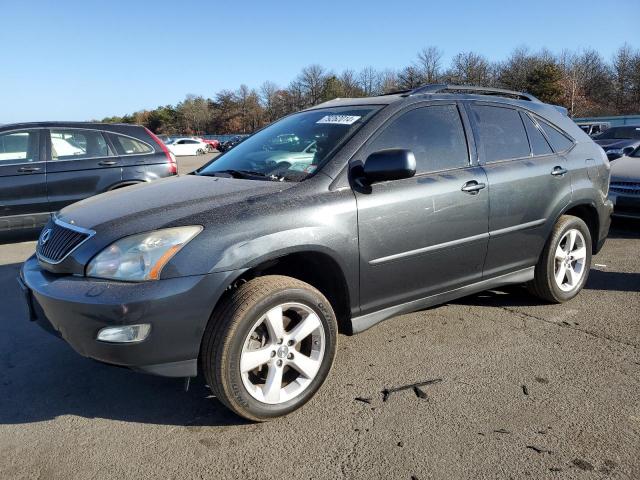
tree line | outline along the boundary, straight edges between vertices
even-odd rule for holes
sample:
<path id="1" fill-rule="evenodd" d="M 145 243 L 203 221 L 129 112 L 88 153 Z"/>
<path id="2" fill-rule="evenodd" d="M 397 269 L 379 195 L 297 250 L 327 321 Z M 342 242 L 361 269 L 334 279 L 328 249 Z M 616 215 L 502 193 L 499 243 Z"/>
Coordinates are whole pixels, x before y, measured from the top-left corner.
<path id="1" fill-rule="evenodd" d="M 640 113 L 640 51 L 626 44 L 617 50 L 611 59 L 606 60 L 594 48 L 578 52 L 564 51 L 557 55 L 547 50 L 532 52 L 526 47 L 516 48 L 505 61 L 492 61 L 476 52 L 463 52 L 455 55 L 448 66 L 444 66 L 442 49 L 432 46 L 422 49 L 411 64 L 399 70 L 366 67 L 359 71 L 348 69 L 338 73 L 316 64 L 306 66 L 285 88 L 267 80 L 257 89 L 242 85 L 236 90 L 221 90 L 211 98 L 189 94 L 176 105 L 161 106 L 153 110 L 144 110 L 122 116 L 107 117 L 101 121 L 143 124 L 157 134 L 249 133 L 286 115 L 334 98 L 370 96 L 410 89 L 429 83 L 441 83 L 498 87 L 531 93 L 545 102 L 565 106 L 572 117 L 635 114 Z"/>

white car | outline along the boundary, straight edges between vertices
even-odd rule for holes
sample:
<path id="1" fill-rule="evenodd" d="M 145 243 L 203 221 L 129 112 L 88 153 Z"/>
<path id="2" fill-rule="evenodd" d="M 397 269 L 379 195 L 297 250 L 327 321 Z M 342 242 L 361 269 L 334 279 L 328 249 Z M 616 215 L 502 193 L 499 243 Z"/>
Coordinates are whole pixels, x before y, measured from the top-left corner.
<path id="1" fill-rule="evenodd" d="M 188 156 L 201 155 L 207 152 L 208 148 L 206 143 L 196 139 L 190 138 L 177 138 L 166 144 L 169 151 L 176 156 Z"/>

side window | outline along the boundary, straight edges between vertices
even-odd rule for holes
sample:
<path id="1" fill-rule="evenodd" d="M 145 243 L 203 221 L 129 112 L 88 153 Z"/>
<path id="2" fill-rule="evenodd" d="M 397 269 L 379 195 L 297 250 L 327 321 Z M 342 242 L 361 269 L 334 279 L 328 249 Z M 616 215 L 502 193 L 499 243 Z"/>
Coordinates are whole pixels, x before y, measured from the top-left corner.
<path id="1" fill-rule="evenodd" d="M 528 137 L 530 142 L 533 155 L 545 155 L 553 153 L 547 141 L 538 128 L 531 119 L 528 114 L 521 112 L 521 115 L 525 124 Z"/>
<path id="2" fill-rule="evenodd" d="M 101 132 L 93 130 L 69 129 L 59 129 L 51 128 L 50 132 L 52 155 L 52 160 L 85 159 L 113 156 Z"/>
<path id="3" fill-rule="evenodd" d="M 509 108 L 480 105 L 472 105 L 471 110 L 478 127 L 480 150 L 484 152 L 484 161 L 490 162 L 530 156 L 530 149 L 524 126 L 519 114 L 516 110 Z"/>
<path id="4" fill-rule="evenodd" d="M 29 130 L 27 131 L 15 131 L 4 133 L 0 133 L 0 165 L 19 163 L 26 163 L 39 161 L 39 130 Z"/>
<path id="5" fill-rule="evenodd" d="M 127 155 L 144 154 L 153 152 L 153 149 L 148 145 L 138 140 L 125 136 L 116 134 L 112 134 L 114 141 L 117 150 L 120 155 Z"/>
<path id="6" fill-rule="evenodd" d="M 560 152 L 565 151 L 569 149 L 573 146 L 573 141 L 568 138 L 563 134 L 559 132 L 556 128 L 552 126 L 543 120 L 537 119 L 538 122 L 548 138 L 551 145 L 556 152 Z"/>
<path id="7" fill-rule="evenodd" d="M 402 148 L 412 150 L 415 156 L 417 165 L 416 172 L 417 174 L 464 167 L 469 165 L 468 151 L 464 130 L 458 109 L 455 105 L 435 105 L 415 109 L 403 114 L 394 120 L 383 131 L 366 149 L 367 154 L 382 150 L 394 148 Z"/>

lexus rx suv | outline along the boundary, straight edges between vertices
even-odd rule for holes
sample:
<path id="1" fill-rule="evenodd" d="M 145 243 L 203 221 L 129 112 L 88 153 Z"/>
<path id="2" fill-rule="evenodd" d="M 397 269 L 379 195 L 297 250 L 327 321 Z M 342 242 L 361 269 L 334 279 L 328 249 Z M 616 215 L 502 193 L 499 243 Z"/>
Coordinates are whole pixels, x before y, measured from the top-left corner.
<path id="1" fill-rule="evenodd" d="M 31 319 L 65 339 L 79 354 L 108 363 L 163 376 L 194 377 L 200 370 L 217 398 L 234 412 L 257 422 L 287 414 L 307 402 L 326 379 L 336 355 L 338 332 L 357 333 L 391 317 L 506 284 L 527 284 L 532 293 L 547 302 L 567 302 L 578 294 L 587 280 L 593 254 L 600 250 L 608 234 L 612 204 L 607 198 L 610 170 L 605 153 L 559 109 L 522 93 L 484 88 L 432 85 L 375 98 L 337 99 L 289 116 L 261 130 L 195 172 L 94 197 L 64 208 L 43 229 L 35 254 L 22 266 L 20 278 Z M 292 160 L 290 154 L 313 144 L 312 154 Z"/>
<path id="2" fill-rule="evenodd" d="M 141 126 L 134 125 L 67 122 L 41 122 L 4 125 L 0 127 L 0 232 L 32 228 L 40 228 L 51 219 L 51 214 L 70 204 L 96 194 L 177 174 L 175 159 L 160 140 L 153 133 Z"/>

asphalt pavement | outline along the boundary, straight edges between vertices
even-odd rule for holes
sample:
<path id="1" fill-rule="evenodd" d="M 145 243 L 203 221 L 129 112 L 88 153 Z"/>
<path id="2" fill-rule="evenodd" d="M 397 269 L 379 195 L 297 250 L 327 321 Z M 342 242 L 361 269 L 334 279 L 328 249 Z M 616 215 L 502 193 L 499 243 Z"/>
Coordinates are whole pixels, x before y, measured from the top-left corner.
<path id="1" fill-rule="evenodd" d="M 78 356 L 69 346 L 30 323 L 15 280 L 20 264 L 34 251 L 34 241 L 14 238 L 0 246 L 0 479 L 177 478 L 275 478 L 442 479 L 475 478 L 640 478 L 640 223 L 616 221 L 603 251 L 595 259 L 586 288 L 577 298 L 563 305 L 544 305 L 519 286 L 487 292 L 434 308 L 393 318 L 355 337 L 340 336 L 338 353 L 330 378 L 311 402 L 290 416 L 263 424 L 252 424 L 232 415 L 211 395 L 200 377 L 184 392 L 181 380 L 149 376 L 105 365 Z M 179 159 L 180 171 L 196 168 L 204 159 Z"/>

